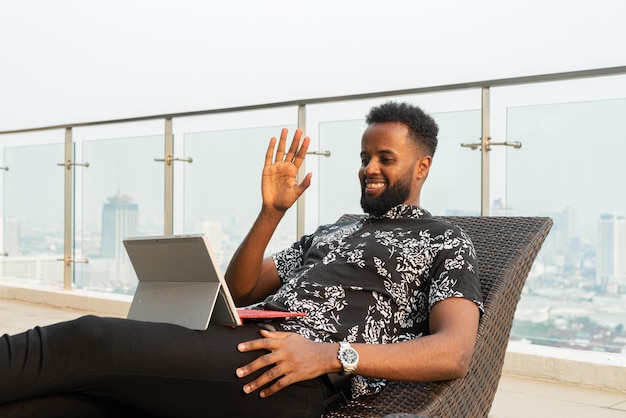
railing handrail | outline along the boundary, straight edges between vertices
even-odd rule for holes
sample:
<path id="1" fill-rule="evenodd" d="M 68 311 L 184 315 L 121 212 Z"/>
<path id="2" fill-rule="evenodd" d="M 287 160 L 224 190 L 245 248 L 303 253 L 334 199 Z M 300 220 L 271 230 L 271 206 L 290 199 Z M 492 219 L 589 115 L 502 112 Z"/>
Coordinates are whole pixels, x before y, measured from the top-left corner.
<path id="1" fill-rule="evenodd" d="M 544 82 L 559 81 L 575 79 L 626 74 L 626 66 L 617 66 L 594 69 L 573 71 L 487 80 L 403 89 L 316 98 L 290 100 L 277 102 L 256 104 L 176 113 L 172 113 L 106 120 L 44 126 L 0 131 L 0 135 L 32 132 L 50 130 L 121 123 L 138 122 L 151 120 L 166 119 L 255 110 L 336 102 L 374 98 L 438 92 L 476 88 L 509 86 Z"/>

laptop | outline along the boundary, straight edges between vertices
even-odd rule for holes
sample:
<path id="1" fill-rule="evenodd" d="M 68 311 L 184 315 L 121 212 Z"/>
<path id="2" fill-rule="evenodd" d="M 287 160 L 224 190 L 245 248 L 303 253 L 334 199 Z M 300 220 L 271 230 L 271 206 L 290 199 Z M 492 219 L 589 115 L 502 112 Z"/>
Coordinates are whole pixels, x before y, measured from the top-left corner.
<path id="1" fill-rule="evenodd" d="M 170 323 L 197 330 L 205 330 L 211 322 L 234 327 L 242 325 L 244 317 L 259 320 L 281 317 L 301 316 L 305 314 L 254 309 L 237 309 L 219 267 L 212 249 L 205 233 L 191 235 L 171 235 L 151 237 L 124 238 L 123 243 L 139 281 L 131 305 L 127 318 L 142 321 Z"/>

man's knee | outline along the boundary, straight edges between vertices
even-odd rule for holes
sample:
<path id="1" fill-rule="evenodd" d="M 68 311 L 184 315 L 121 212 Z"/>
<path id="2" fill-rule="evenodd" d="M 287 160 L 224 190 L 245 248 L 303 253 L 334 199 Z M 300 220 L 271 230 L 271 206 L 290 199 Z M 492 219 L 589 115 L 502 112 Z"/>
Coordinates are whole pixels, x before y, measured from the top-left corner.
<path id="1" fill-rule="evenodd" d="M 111 334 L 107 330 L 106 319 L 93 315 L 88 315 L 70 321 L 56 324 L 50 327 L 44 327 L 47 337 L 58 337 L 68 343 L 73 344 L 83 349 L 97 347 L 106 343 L 107 334 Z"/>

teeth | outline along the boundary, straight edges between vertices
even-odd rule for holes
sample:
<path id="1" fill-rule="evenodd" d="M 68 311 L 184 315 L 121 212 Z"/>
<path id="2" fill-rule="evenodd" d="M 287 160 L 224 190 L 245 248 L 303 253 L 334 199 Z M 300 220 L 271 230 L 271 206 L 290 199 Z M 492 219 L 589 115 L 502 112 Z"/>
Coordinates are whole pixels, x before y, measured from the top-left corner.
<path id="1" fill-rule="evenodd" d="M 377 189 L 383 187 L 384 187 L 385 184 L 383 183 L 367 183 L 366 186 L 367 189 Z"/>

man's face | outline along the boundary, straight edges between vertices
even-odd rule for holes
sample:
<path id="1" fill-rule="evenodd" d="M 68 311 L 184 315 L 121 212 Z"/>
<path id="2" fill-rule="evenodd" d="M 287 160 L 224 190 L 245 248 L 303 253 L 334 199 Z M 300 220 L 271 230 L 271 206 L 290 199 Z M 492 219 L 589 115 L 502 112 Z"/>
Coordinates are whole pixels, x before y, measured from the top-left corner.
<path id="1" fill-rule="evenodd" d="M 365 212 L 379 217 L 398 204 L 419 205 L 419 196 L 423 181 L 426 177 L 430 163 L 430 157 L 422 155 L 418 148 L 408 137 L 408 128 L 405 124 L 397 122 L 373 123 L 368 126 L 363 134 L 361 145 L 361 166 L 359 170 L 359 177 L 362 189 L 361 206 Z"/>

